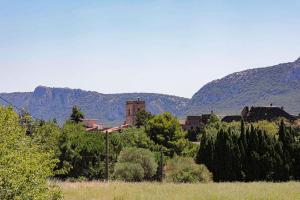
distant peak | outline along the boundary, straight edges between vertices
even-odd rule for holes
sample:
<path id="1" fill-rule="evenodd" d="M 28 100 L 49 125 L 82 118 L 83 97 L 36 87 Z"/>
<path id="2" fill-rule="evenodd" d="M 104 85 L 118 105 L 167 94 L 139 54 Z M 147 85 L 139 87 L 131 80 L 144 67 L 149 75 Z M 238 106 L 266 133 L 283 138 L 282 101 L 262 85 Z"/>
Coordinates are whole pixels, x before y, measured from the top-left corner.
<path id="1" fill-rule="evenodd" d="M 34 91 L 34 94 L 37 95 L 41 95 L 47 92 L 50 88 L 45 86 L 37 86 Z"/>
<path id="2" fill-rule="evenodd" d="M 40 85 L 38 86 L 34 89 L 38 89 L 42 88 L 45 89 L 50 87 Z"/>
<path id="3" fill-rule="evenodd" d="M 300 57 L 294 62 L 296 63 L 300 63 Z"/>

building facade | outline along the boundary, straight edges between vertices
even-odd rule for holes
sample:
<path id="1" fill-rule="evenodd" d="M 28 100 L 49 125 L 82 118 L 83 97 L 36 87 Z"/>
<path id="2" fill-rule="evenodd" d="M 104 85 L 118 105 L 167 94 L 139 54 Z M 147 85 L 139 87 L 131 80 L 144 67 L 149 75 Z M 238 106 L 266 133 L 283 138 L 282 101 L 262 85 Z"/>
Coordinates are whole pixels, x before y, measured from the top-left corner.
<path id="1" fill-rule="evenodd" d="M 146 108 L 145 101 L 139 99 L 132 101 L 128 101 L 126 102 L 125 113 L 126 113 L 125 124 L 131 125 L 135 125 L 136 121 L 136 117 L 137 113 L 141 110 L 145 110 Z"/>
<path id="2" fill-rule="evenodd" d="M 222 121 L 227 122 L 239 121 L 242 119 L 248 122 L 254 122 L 264 120 L 271 121 L 275 120 L 279 118 L 284 118 L 290 121 L 294 121 L 297 120 L 297 117 L 290 114 L 285 111 L 283 107 L 274 107 L 271 105 L 267 107 L 252 107 L 250 108 L 246 106 L 243 110 L 242 109 L 241 115 L 225 116 L 222 120 Z"/>
<path id="3" fill-rule="evenodd" d="M 97 119 L 84 119 L 82 120 L 84 127 L 87 129 L 85 130 L 89 132 L 93 131 L 102 130 L 103 128 L 104 127 L 100 124 L 99 123 Z"/>
<path id="4" fill-rule="evenodd" d="M 268 107 L 250 107 L 252 108 L 246 107 L 244 108 L 241 113 L 242 117 L 245 121 L 253 122 L 257 121 L 264 120 L 272 121 L 277 119 L 278 118 L 284 118 L 290 121 L 295 121 L 296 119 L 296 117 L 291 115 L 285 111 L 283 107 L 273 107 L 272 105 Z"/>
<path id="5" fill-rule="evenodd" d="M 201 129 L 204 125 L 208 124 L 213 113 L 209 114 L 205 114 L 197 116 L 187 116 L 186 120 L 181 120 L 180 123 L 183 129 L 184 130 L 186 131 L 197 130 Z"/>

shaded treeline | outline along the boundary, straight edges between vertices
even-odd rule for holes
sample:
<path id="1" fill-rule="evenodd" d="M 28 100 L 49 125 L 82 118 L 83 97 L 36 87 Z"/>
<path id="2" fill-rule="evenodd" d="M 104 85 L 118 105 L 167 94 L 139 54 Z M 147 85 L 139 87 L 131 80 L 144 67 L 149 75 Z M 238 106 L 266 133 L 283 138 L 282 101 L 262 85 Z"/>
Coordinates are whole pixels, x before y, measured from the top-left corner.
<path id="1" fill-rule="evenodd" d="M 295 131 L 290 127 L 286 127 L 283 121 L 281 121 L 278 134 L 274 135 L 255 127 L 252 125 L 246 127 L 242 120 L 241 125 L 240 133 L 238 134 L 230 128 L 226 129 L 220 129 L 216 135 L 214 136 L 204 133 L 202 137 L 199 151 L 196 158 L 197 163 L 205 164 L 212 173 L 213 173 L 215 181 L 277 181 L 300 180 L 300 154 L 299 133 Z"/>

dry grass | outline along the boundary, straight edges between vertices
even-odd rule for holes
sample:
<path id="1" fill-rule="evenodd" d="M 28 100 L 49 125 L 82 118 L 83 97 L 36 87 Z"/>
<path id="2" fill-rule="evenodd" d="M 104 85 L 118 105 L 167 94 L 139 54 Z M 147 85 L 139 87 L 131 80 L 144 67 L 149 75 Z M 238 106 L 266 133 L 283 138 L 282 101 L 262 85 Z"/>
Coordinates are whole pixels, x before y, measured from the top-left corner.
<path id="1" fill-rule="evenodd" d="M 198 184 L 182 184 L 162 183 L 164 184 L 156 183 L 134 183 L 112 182 L 108 183 L 98 182 L 82 182 L 76 183 L 64 182 L 62 183 L 58 183 L 62 189 L 66 200 L 141 200 L 139 199 L 152 200 L 168 199 L 177 200 L 199 200 L 203 199 L 220 200 L 233 199 L 240 200 L 244 199 L 255 200 L 259 199 L 263 200 L 274 199 L 282 199 L 286 200 L 293 199 L 293 200 L 300 199 L 300 182 L 274 183 L 266 183 L 262 182 L 256 183 L 220 183 Z"/>

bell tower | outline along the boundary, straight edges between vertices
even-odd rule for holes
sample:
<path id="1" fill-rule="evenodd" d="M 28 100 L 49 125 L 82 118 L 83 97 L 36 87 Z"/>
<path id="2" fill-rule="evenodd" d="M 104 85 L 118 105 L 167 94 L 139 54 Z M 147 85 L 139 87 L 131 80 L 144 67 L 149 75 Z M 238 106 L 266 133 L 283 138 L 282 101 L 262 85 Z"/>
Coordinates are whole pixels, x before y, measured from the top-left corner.
<path id="1" fill-rule="evenodd" d="M 136 116 L 137 112 L 144 109 L 145 111 L 145 101 L 142 100 L 141 101 L 139 97 L 137 100 L 131 101 L 127 101 L 126 104 L 126 110 L 125 108 L 126 117 L 125 124 L 132 125 L 134 125 L 136 122 Z"/>

